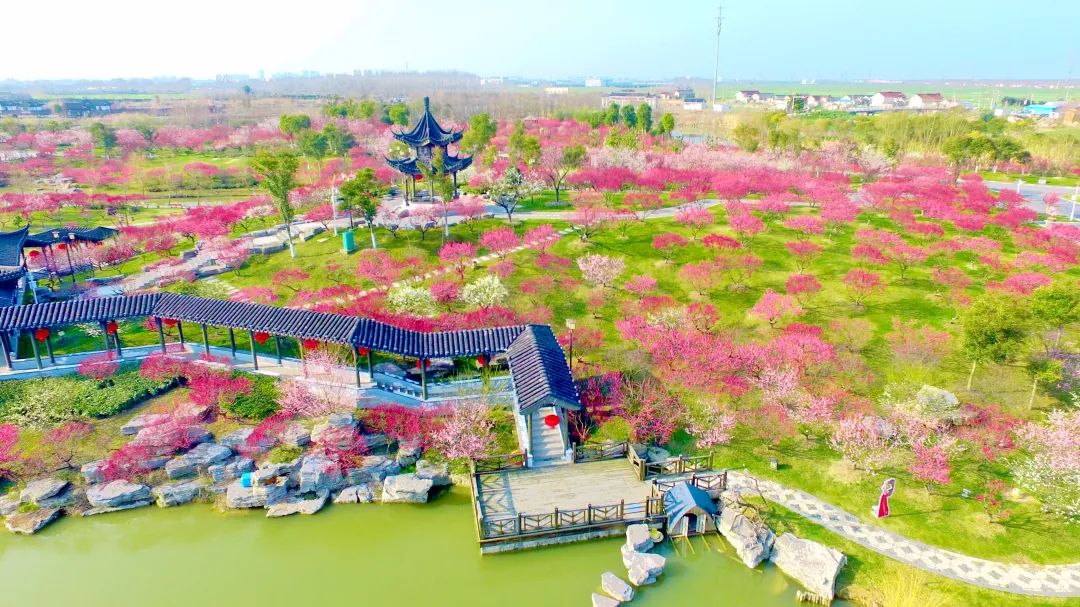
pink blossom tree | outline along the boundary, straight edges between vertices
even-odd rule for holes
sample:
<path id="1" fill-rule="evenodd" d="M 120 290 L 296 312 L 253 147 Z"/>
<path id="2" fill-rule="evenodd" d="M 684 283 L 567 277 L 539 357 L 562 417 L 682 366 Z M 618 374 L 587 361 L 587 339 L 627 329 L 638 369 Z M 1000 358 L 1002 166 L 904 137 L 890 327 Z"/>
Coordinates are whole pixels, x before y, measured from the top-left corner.
<path id="1" fill-rule="evenodd" d="M 822 287 L 817 278 L 811 274 L 804 274 L 800 273 L 789 276 L 785 284 L 785 291 L 790 295 L 795 297 L 801 304 L 805 306 L 812 296 L 820 291 Z"/>
<path id="2" fill-rule="evenodd" d="M 950 476 L 951 468 L 948 455 L 943 447 L 939 445 L 931 446 L 917 444 L 913 446 L 914 463 L 908 468 L 914 479 L 925 483 L 928 493 L 933 485 L 943 486 L 951 482 Z"/>
<path id="3" fill-rule="evenodd" d="M 490 230 L 481 235 L 479 239 L 480 245 L 500 257 L 505 257 L 514 248 L 521 244 L 520 240 L 512 228 L 508 227 L 503 227 Z"/>
<path id="4" fill-rule="evenodd" d="M 80 362 L 77 368 L 77 372 L 81 375 L 103 382 L 118 371 L 119 365 L 114 352 L 110 351 L 92 355 Z"/>
<path id="5" fill-rule="evenodd" d="M 654 235 L 652 242 L 652 247 L 656 250 L 660 251 L 666 261 L 670 263 L 676 249 L 687 246 L 689 243 L 686 238 L 678 234 L 670 232 Z"/>
<path id="6" fill-rule="evenodd" d="M 882 292 L 884 288 L 884 284 L 879 274 L 857 268 L 853 268 L 846 273 L 843 279 L 843 283 L 847 286 L 850 300 L 857 307 L 864 307 L 865 303 L 869 298 Z"/>
<path id="7" fill-rule="evenodd" d="M 795 260 L 796 264 L 800 271 L 806 270 L 810 265 L 821 253 L 823 249 L 821 246 L 807 240 L 797 240 L 785 242 L 785 247 Z"/>
<path id="8" fill-rule="evenodd" d="M 585 280 L 593 284 L 604 287 L 612 287 L 619 276 L 625 270 L 625 261 L 620 257 L 611 257 L 598 254 L 589 254 L 577 258 L 577 264 Z"/>
<path id="9" fill-rule="evenodd" d="M 774 329 L 777 323 L 783 320 L 792 318 L 802 315 L 803 311 L 797 300 L 793 296 L 777 293 L 770 289 L 766 290 L 756 304 L 750 309 L 750 315 L 765 321 Z"/>
<path id="10" fill-rule="evenodd" d="M 675 216 L 675 221 L 690 230 L 695 241 L 702 230 L 703 230 L 714 222 L 714 218 L 712 214 L 708 209 L 700 207 L 693 206 L 679 211 Z"/>
<path id="11" fill-rule="evenodd" d="M 477 246 L 468 242 L 447 242 L 440 249 L 438 254 L 441 262 L 452 265 L 457 272 L 461 280 L 464 280 L 465 271 L 469 268 L 477 253 Z"/>
<path id="12" fill-rule="evenodd" d="M 830 443 L 843 457 L 857 469 L 873 471 L 881 467 L 891 456 L 894 445 L 894 437 L 890 435 L 883 420 L 871 416 L 849 417 L 839 420 L 830 439 Z"/>
<path id="13" fill-rule="evenodd" d="M 450 412 L 442 426 L 432 433 L 432 447 L 451 460 L 468 459 L 475 459 L 488 454 L 494 442 L 493 430 L 494 424 L 487 414 L 487 408 L 483 403 L 474 401 L 452 402 L 449 406 Z"/>

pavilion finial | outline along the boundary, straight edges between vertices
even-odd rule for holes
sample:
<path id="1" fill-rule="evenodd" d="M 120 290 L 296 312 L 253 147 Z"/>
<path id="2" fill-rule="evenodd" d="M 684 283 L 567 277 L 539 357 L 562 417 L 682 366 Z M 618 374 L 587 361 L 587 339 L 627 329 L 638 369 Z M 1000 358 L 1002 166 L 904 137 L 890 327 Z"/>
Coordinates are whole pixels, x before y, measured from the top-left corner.
<path id="1" fill-rule="evenodd" d="M 425 111 L 430 111 L 430 101 L 429 97 L 425 96 L 424 99 L 424 105 Z"/>

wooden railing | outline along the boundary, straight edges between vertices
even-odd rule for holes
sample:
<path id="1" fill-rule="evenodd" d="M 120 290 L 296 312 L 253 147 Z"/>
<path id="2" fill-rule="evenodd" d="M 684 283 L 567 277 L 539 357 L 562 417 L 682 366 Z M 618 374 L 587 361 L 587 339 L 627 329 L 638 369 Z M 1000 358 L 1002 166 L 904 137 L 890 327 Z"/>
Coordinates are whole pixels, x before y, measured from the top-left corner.
<path id="1" fill-rule="evenodd" d="M 713 453 L 707 455 L 686 457 L 682 456 L 656 462 L 645 462 L 644 467 L 645 475 L 643 480 L 652 476 L 677 475 L 692 472 L 705 471 L 713 469 Z"/>
<path id="2" fill-rule="evenodd" d="M 634 468 L 640 481 L 644 481 L 646 477 L 646 466 L 647 461 L 638 454 L 635 448 L 631 445 L 627 451 L 627 457 L 629 461 Z"/>
<path id="3" fill-rule="evenodd" d="M 481 543 L 514 538 L 554 534 L 569 531 L 579 531 L 627 522 L 653 522 L 665 516 L 661 497 L 648 497 L 645 501 L 597 506 L 590 505 L 585 508 L 563 510 L 556 508 L 553 512 L 538 514 L 520 514 L 513 516 L 479 521 L 479 538 Z"/>
<path id="4" fill-rule="evenodd" d="M 574 445 L 573 450 L 574 463 L 583 462 L 599 461 L 626 457 L 630 447 L 627 441 L 613 443 L 591 443 Z"/>
<path id="5" fill-rule="evenodd" d="M 472 472 L 474 475 L 483 474 L 491 474 L 506 470 L 512 470 L 524 468 L 527 462 L 527 454 L 522 451 L 494 456 L 475 459 L 471 461 Z"/>
<path id="6" fill-rule="evenodd" d="M 712 494 L 721 492 L 727 488 L 727 470 L 719 472 L 702 474 L 693 474 L 690 478 L 672 479 L 654 479 L 652 482 L 652 493 L 653 497 L 662 497 L 666 492 L 670 490 L 677 484 L 681 482 L 687 482 L 696 487 Z"/>

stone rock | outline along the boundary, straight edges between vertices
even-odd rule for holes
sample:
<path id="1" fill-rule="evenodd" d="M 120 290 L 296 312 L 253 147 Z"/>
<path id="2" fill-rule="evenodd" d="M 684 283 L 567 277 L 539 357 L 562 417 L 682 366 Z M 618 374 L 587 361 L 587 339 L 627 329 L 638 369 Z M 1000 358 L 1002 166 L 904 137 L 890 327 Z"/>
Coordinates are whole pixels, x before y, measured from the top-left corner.
<path id="1" fill-rule="evenodd" d="M 182 456 L 184 458 L 199 466 L 221 463 L 230 458 L 233 454 L 232 449 L 223 445 L 211 443 L 201 443 Z"/>
<path id="2" fill-rule="evenodd" d="M 21 499 L 16 492 L 13 491 L 0 498 L 0 516 L 7 516 L 16 512 L 22 503 Z"/>
<path id="3" fill-rule="evenodd" d="M 70 487 L 50 497 L 38 500 L 35 504 L 42 508 L 47 509 L 68 507 L 75 503 L 77 494 L 81 495 L 84 494 L 83 490 Z"/>
<path id="4" fill-rule="evenodd" d="M 8 530 L 13 533 L 28 535 L 32 535 L 56 519 L 60 514 L 60 509 L 56 508 L 40 508 L 32 511 L 12 514 L 5 518 L 5 525 Z"/>
<path id="5" fill-rule="evenodd" d="M 628 576 L 631 582 L 636 586 L 640 586 L 650 584 L 655 582 L 657 577 L 662 574 L 666 564 L 666 560 L 663 556 L 647 553 L 636 553 L 630 560 L 630 565 L 628 569 Z"/>
<path id="6" fill-rule="evenodd" d="M 626 532 L 626 545 L 636 552 L 643 552 L 652 548 L 654 544 L 650 535 L 650 529 L 647 525 L 641 524 L 635 524 L 627 527 Z"/>
<path id="7" fill-rule="evenodd" d="M 247 441 L 250 436 L 254 432 L 254 428 L 246 427 L 237 430 L 221 437 L 218 442 L 220 444 L 235 450 L 242 448 L 247 445 Z"/>
<path id="8" fill-rule="evenodd" d="M 294 447 L 304 447 L 311 443 L 311 432 L 299 424 L 293 423 L 288 426 L 283 433 L 282 438 L 282 443 L 287 446 Z"/>
<path id="9" fill-rule="evenodd" d="M 350 484 L 361 484 L 371 482 L 381 482 L 388 476 L 400 473 L 401 468 L 394 460 L 384 456 L 367 456 L 363 460 L 359 468 L 349 470 L 347 476 L 347 482 Z"/>
<path id="10" fill-rule="evenodd" d="M 451 483 L 449 465 L 445 463 L 436 464 L 425 460 L 417 460 L 415 474 L 417 478 L 431 480 L 433 487 L 449 486 Z"/>
<path id="11" fill-rule="evenodd" d="M 397 465 L 403 468 L 416 463 L 423 451 L 422 446 L 418 443 L 405 443 L 400 445 L 395 458 Z"/>
<path id="12" fill-rule="evenodd" d="M 336 413 L 330 415 L 326 421 L 315 425 L 310 434 L 310 440 L 313 442 L 319 442 L 323 434 L 329 430 L 335 430 L 343 428 L 354 428 L 358 422 L 352 413 Z"/>
<path id="13" fill-rule="evenodd" d="M 670 452 L 657 446 L 649 446 L 646 450 L 645 458 L 650 462 L 655 462 L 667 460 L 671 458 Z"/>
<path id="14" fill-rule="evenodd" d="M 360 485 L 354 485 L 344 488 L 337 496 L 333 502 L 342 504 L 349 503 L 372 503 L 375 499 L 375 488 L 372 482 Z"/>
<path id="15" fill-rule="evenodd" d="M 20 494 L 20 498 L 22 502 L 32 503 L 36 505 L 41 501 L 52 497 L 58 494 L 69 486 L 68 481 L 52 478 L 44 478 L 32 481 L 27 484 Z"/>
<path id="16" fill-rule="evenodd" d="M 193 425 L 208 421 L 212 417 L 213 408 L 209 405 L 200 405 L 190 401 L 179 406 L 173 411 L 172 416 L 174 419 L 181 423 Z"/>
<path id="17" fill-rule="evenodd" d="M 105 463 L 104 459 L 89 462 L 81 466 L 80 471 L 84 479 L 88 484 L 92 484 L 104 482 L 105 478 L 102 469 Z"/>
<path id="18" fill-rule="evenodd" d="M 628 544 L 624 543 L 620 548 L 623 565 L 628 569 L 632 568 L 634 556 L 640 554 Z"/>
<path id="19" fill-rule="evenodd" d="M 754 568 L 769 556 L 775 537 L 772 531 L 767 526 L 759 526 L 733 508 L 724 508 L 719 519 L 718 530 L 731 544 L 742 561 L 750 568 Z"/>
<path id="20" fill-rule="evenodd" d="M 128 503 L 113 507 L 97 507 L 86 510 L 81 513 L 81 516 L 86 517 L 144 507 L 149 506 L 152 502 L 148 499 Z"/>
<path id="21" fill-rule="evenodd" d="M 169 507 L 184 504 L 192 501 L 198 496 L 204 485 L 201 481 L 189 481 L 181 483 L 170 483 L 153 488 L 152 492 L 155 498 L 157 505 L 161 507 Z"/>
<path id="22" fill-rule="evenodd" d="M 149 413 L 136 415 L 121 427 L 121 433 L 124 435 L 135 435 L 145 428 L 163 423 L 170 420 L 170 414 L 156 414 Z"/>
<path id="23" fill-rule="evenodd" d="M 835 584 L 840 571 L 846 563 L 846 556 L 839 551 L 809 540 L 801 539 L 789 533 L 785 533 L 775 541 L 770 559 L 777 567 L 796 580 L 808 590 L 818 595 L 832 599 L 835 595 Z"/>
<path id="24" fill-rule="evenodd" d="M 321 454 L 313 454 L 305 456 L 299 470 L 299 489 L 301 493 L 312 493 L 335 490 L 341 486 L 343 480 L 340 468 L 337 464 Z"/>
<path id="25" fill-rule="evenodd" d="M 601 587 L 607 594 L 621 602 L 627 602 L 632 600 L 634 596 L 634 589 L 628 584 L 612 572 L 604 572 L 601 577 Z"/>
<path id="26" fill-rule="evenodd" d="M 88 488 L 86 494 L 87 499 L 91 505 L 97 508 L 115 508 L 142 501 L 148 501 L 151 495 L 151 490 L 149 486 L 130 482 L 126 480 L 116 480 L 105 484 L 97 485 Z"/>
<path id="27" fill-rule="evenodd" d="M 186 426 L 171 423 L 148 426 L 138 431 L 131 443 L 149 450 L 154 455 L 165 455 L 173 453 L 179 444 L 196 445 L 213 439 L 210 432 L 201 426 L 196 425 Z"/>
<path id="28" fill-rule="evenodd" d="M 196 475 L 197 469 L 195 463 L 181 456 L 181 457 L 174 458 L 167 462 L 165 466 L 166 473 L 169 479 L 177 479 Z"/>
<path id="29" fill-rule="evenodd" d="M 428 494 L 433 485 L 432 479 L 420 479 L 414 474 L 404 474 L 385 477 L 383 486 L 382 503 L 427 503 Z"/>
<path id="30" fill-rule="evenodd" d="M 238 478 L 243 474 L 254 470 L 254 462 L 251 458 L 244 456 L 237 456 L 226 462 L 207 466 L 207 473 L 215 482 L 219 482 L 231 480 Z"/>
<path id="31" fill-rule="evenodd" d="M 621 604 L 620 601 L 604 595 L 596 593 L 592 593 L 591 600 L 592 607 L 617 607 Z"/>
<path id="32" fill-rule="evenodd" d="M 243 487 L 239 480 L 229 484 L 226 490 L 226 507 L 231 508 L 255 508 L 275 504 L 287 498 L 287 488 L 282 484 L 276 483 L 266 484 L 255 484 L 251 487 Z"/>
<path id="33" fill-rule="evenodd" d="M 273 518 L 287 516 L 294 514 L 300 514 L 311 515 L 316 513 L 324 507 L 328 499 L 329 491 L 324 490 L 317 493 L 315 497 L 310 499 L 291 499 L 273 504 L 267 507 L 267 518 Z"/>
<path id="34" fill-rule="evenodd" d="M 383 434 L 373 433 L 369 434 L 362 434 L 359 438 L 367 452 L 387 451 L 391 449 L 396 441 Z"/>

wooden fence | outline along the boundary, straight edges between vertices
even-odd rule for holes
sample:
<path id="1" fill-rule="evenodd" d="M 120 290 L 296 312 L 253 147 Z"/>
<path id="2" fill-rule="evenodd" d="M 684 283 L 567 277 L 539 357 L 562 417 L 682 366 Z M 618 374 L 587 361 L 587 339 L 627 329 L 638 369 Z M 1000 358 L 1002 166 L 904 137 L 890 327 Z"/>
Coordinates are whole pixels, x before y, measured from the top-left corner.
<path id="1" fill-rule="evenodd" d="M 584 462 L 600 461 L 625 457 L 631 449 L 627 441 L 613 443 L 591 443 L 576 445 L 573 446 L 573 458 L 575 463 Z"/>
<path id="2" fill-rule="evenodd" d="M 656 462 L 649 462 L 641 457 L 631 448 L 628 454 L 628 458 L 637 471 L 639 480 L 643 481 L 651 477 L 667 475 L 679 475 L 688 473 L 709 471 L 714 468 L 714 457 L 711 452 L 707 455 L 686 457 L 682 456 Z"/>
<path id="3" fill-rule="evenodd" d="M 651 491 L 653 497 L 661 497 L 678 483 L 687 482 L 696 487 L 709 493 L 714 497 L 727 488 L 727 471 L 702 474 L 693 474 L 690 478 L 670 479 L 653 479 Z"/>
<path id="4" fill-rule="evenodd" d="M 473 475 L 496 473 L 502 471 L 520 469 L 526 467 L 527 459 L 527 454 L 523 451 L 504 454 L 472 460 L 471 465 Z"/>
<path id="5" fill-rule="evenodd" d="M 643 501 L 596 506 L 590 505 L 584 508 L 562 510 L 557 508 L 552 512 L 537 514 L 521 514 L 503 518 L 479 520 L 478 534 L 481 543 L 508 539 L 582 531 L 617 524 L 635 522 L 652 522 L 660 520 L 665 515 L 661 497 L 650 497 Z"/>

